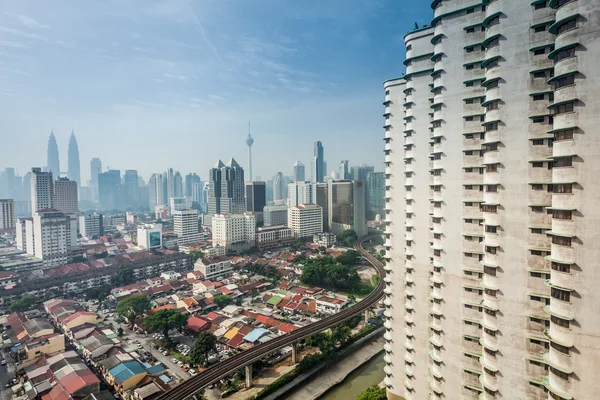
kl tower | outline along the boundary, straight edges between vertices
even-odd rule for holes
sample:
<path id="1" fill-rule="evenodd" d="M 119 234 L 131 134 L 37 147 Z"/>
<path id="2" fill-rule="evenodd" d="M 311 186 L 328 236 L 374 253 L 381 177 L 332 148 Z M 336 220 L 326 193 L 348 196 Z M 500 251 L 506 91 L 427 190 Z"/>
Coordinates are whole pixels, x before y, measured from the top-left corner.
<path id="1" fill-rule="evenodd" d="M 249 129 L 248 136 L 246 139 L 246 143 L 248 147 L 248 158 L 249 176 L 248 180 L 253 182 L 252 165 L 252 146 L 254 142 L 254 140 L 250 133 L 250 122 L 249 124 Z"/>

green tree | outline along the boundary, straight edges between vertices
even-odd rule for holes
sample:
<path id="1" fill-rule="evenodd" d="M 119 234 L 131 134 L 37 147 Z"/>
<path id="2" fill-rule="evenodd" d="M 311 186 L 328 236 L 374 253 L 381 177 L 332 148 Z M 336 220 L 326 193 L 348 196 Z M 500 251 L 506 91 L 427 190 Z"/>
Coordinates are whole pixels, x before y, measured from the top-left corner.
<path id="1" fill-rule="evenodd" d="M 338 237 L 338 241 L 348 247 L 352 247 L 354 242 L 358 239 L 358 235 L 355 231 L 351 229 L 348 229 L 341 232 Z"/>
<path id="2" fill-rule="evenodd" d="M 360 256 L 360 255 L 361 254 L 354 250 L 348 250 L 340 255 L 340 256 L 336 258 L 336 261 L 343 265 L 350 266 L 357 264 Z"/>
<path id="3" fill-rule="evenodd" d="M 118 337 L 122 337 L 124 332 L 122 327 L 119 327 L 117 331 L 117 333 Z"/>
<path id="4" fill-rule="evenodd" d="M 119 269 L 117 273 L 111 277 L 111 283 L 113 287 L 118 287 L 131 284 L 135 282 L 136 280 L 133 268 L 128 266 L 124 268 Z"/>
<path id="5" fill-rule="evenodd" d="M 129 322 L 133 329 L 133 325 L 138 317 L 142 316 L 151 306 L 150 301 L 146 296 L 142 295 L 136 295 L 128 298 L 119 302 L 116 308 L 116 314 Z"/>
<path id="6" fill-rule="evenodd" d="M 27 294 L 23 296 L 9 307 L 10 312 L 22 312 L 27 310 L 33 306 L 37 301 L 37 300 L 36 296 Z"/>
<path id="7" fill-rule="evenodd" d="M 233 299 L 229 296 L 221 294 L 219 295 L 215 295 L 213 298 L 213 303 L 215 303 L 219 308 L 223 308 L 233 303 Z"/>
<path id="8" fill-rule="evenodd" d="M 174 329 L 181 330 L 187 323 L 187 316 L 179 312 L 172 310 L 160 310 L 154 314 L 147 316 L 144 320 L 144 327 L 147 332 L 153 332 L 151 333 L 159 332 L 163 334 L 165 338 L 169 338 L 168 332 Z"/>
<path id="9" fill-rule="evenodd" d="M 213 333 L 209 332 L 202 332 L 191 347 L 189 356 L 191 360 L 194 364 L 202 366 L 206 364 L 211 353 L 216 352 L 216 348 L 217 338 Z"/>
<path id="10" fill-rule="evenodd" d="M 192 258 L 192 263 L 194 263 L 199 259 L 204 257 L 204 253 L 200 250 L 194 250 L 190 252 L 190 254 Z"/>
<path id="11" fill-rule="evenodd" d="M 342 325 L 339 325 L 334 328 L 331 336 L 334 343 L 340 343 L 340 345 L 344 345 L 352 338 L 352 334 L 351 329 L 350 327 L 344 324 L 340 324 Z"/>
<path id="12" fill-rule="evenodd" d="M 326 251 L 326 247 L 324 246 L 319 246 L 319 250 L 324 253 Z"/>
<path id="13" fill-rule="evenodd" d="M 386 392 L 385 388 L 381 388 L 376 385 L 372 385 L 357 396 L 356 400 L 386 400 Z"/>
<path id="14" fill-rule="evenodd" d="M 99 301 L 102 302 L 110 293 L 111 288 L 107 285 L 102 285 L 100 286 L 91 288 L 86 291 L 86 298 L 90 300 L 94 299 Z"/>
<path id="15" fill-rule="evenodd" d="M 348 297 L 348 301 L 353 302 L 351 303 L 356 303 L 356 296 L 352 294 L 351 293 Z"/>

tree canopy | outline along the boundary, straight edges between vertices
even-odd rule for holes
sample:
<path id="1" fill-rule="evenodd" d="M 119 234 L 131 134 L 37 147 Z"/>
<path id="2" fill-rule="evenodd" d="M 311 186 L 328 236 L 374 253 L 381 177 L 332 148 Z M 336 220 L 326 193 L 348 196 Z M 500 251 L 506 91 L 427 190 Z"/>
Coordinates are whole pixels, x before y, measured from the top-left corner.
<path id="1" fill-rule="evenodd" d="M 136 281 L 133 268 L 127 265 L 127 267 L 119 269 L 116 274 L 111 277 L 111 283 L 113 287 L 117 287 L 131 284 Z"/>
<path id="2" fill-rule="evenodd" d="M 213 300 L 214 305 L 215 303 L 219 308 L 223 308 L 233 303 L 233 298 L 227 295 L 219 294 L 221 295 L 215 295 L 212 300 Z"/>
<path id="3" fill-rule="evenodd" d="M 86 295 L 87 299 L 93 300 L 103 301 L 110 293 L 111 288 L 107 285 L 100 285 L 102 286 L 93 287 L 89 289 L 86 291 Z"/>
<path id="4" fill-rule="evenodd" d="M 357 396 L 356 400 L 386 400 L 386 392 L 385 388 L 381 388 L 376 385 L 372 385 Z"/>
<path id="5" fill-rule="evenodd" d="M 360 256 L 360 255 L 361 254 L 354 250 L 348 250 L 340 255 L 340 256 L 336 258 L 336 261 L 343 265 L 350 266 L 357 264 Z"/>
<path id="6" fill-rule="evenodd" d="M 351 229 L 349 229 L 342 231 L 338 236 L 338 241 L 348 247 L 352 247 L 354 242 L 358 239 L 358 235 L 355 231 Z"/>
<path id="7" fill-rule="evenodd" d="M 187 323 L 187 316 L 179 312 L 172 310 L 160 310 L 154 314 L 147 316 L 144 320 L 144 329 L 148 332 L 160 332 L 167 338 L 170 330 L 183 328 Z"/>
<path id="8" fill-rule="evenodd" d="M 199 365 L 205 365 L 209 358 L 210 354 L 216 352 L 216 348 L 217 338 L 213 333 L 209 332 L 202 332 L 191 347 L 189 356 L 193 363 Z"/>
<path id="9" fill-rule="evenodd" d="M 324 257 L 320 259 L 308 259 L 302 272 L 301 282 L 309 285 L 325 287 L 335 289 L 351 289 L 361 284 L 361 281 L 356 270 L 347 265 L 340 264 L 331 257 Z"/>
<path id="10" fill-rule="evenodd" d="M 190 253 L 190 254 L 192 258 L 192 263 L 194 263 L 199 259 L 203 257 L 204 257 L 204 253 L 200 250 L 192 250 Z"/>
<path id="11" fill-rule="evenodd" d="M 27 294 L 23 296 L 18 300 L 13 303 L 8 309 L 12 312 L 22 312 L 27 310 L 33 306 L 37 301 L 37 300 L 36 296 Z"/>
<path id="12" fill-rule="evenodd" d="M 135 295 L 123 300 L 119 302 L 116 308 L 116 314 L 129 322 L 133 326 L 137 318 L 143 315 L 151 306 L 150 301 L 146 296 L 142 295 Z"/>

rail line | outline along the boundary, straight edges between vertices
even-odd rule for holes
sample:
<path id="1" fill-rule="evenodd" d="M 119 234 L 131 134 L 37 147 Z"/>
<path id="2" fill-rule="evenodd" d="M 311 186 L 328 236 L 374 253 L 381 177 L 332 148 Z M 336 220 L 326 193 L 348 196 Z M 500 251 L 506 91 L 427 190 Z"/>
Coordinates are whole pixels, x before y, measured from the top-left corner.
<path id="1" fill-rule="evenodd" d="M 292 344 L 336 325 L 368 309 L 375 304 L 383 297 L 385 269 L 382 263 L 361 247 L 364 242 L 373 238 L 378 235 L 369 235 L 358 240 L 354 243 L 354 247 L 378 272 L 381 278 L 376 288 L 361 301 L 351 307 L 331 316 L 256 346 L 226 360 L 216 364 L 160 396 L 155 400 L 181 400 L 189 398 L 207 386 L 262 358 L 281 348 Z"/>

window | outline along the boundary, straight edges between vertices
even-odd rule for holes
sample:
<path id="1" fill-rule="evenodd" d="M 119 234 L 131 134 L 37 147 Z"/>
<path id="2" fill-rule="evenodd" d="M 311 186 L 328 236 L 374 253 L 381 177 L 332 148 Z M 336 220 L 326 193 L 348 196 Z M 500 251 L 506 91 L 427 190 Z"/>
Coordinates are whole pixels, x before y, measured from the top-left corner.
<path id="1" fill-rule="evenodd" d="M 491 40 L 490 40 L 487 45 L 488 49 L 492 47 L 500 45 L 499 44 L 499 38 L 495 38 Z"/>
<path id="2" fill-rule="evenodd" d="M 571 20 L 562 24 L 557 27 L 556 35 L 559 35 L 569 30 L 576 28 L 576 20 L 574 19 Z"/>
<path id="3" fill-rule="evenodd" d="M 544 118 L 543 116 L 541 117 L 533 117 L 532 120 L 533 123 L 542 123 L 544 122 Z"/>
<path id="4" fill-rule="evenodd" d="M 533 51 L 534 55 L 541 55 L 545 54 L 545 48 L 541 48 L 543 49 L 537 49 Z"/>
<path id="5" fill-rule="evenodd" d="M 557 158 L 554 160 L 553 167 L 571 167 L 572 165 L 572 157 L 570 156 L 568 157 L 563 157 Z"/>
<path id="6" fill-rule="evenodd" d="M 465 120 L 468 121 L 473 121 L 473 116 L 469 116 L 465 117 Z"/>
<path id="7" fill-rule="evenodd" d="M 489 329 L 484 327 L 484 332 L 489 335 L 495 337 L 496 335 L 496 331 L 492 330 Z"/>
<path id="8" fill-rule="evenodd" d="M 472 87 L 474 86 L 474 82 L 466 82 L 465 85 L 467 87 Z"/>
<path id="9" fill-rule="evenodd" d="M 570 351 L 569 347 L 561 345 L 557 343 L 553 342 L 551 342 L 550 345 L 553 349 L 559 352 L 564 354 L 569 355 L 569 351 Z"/>
<path id="10" fill-rule="evenodd" d="M 406 51 L 410 51 L 412 48 L 412 44 L 410 44 L 406 46 Z"/>
<path id="11" fill-rule="evenodd" d="M 485 228 L 486 233 L 497 233 L 497 226 L 491 225 L 486 225 Z"/>
<path id="12" fill-rule="evenodd" d="M 497 213 L 497 206 L 495 205 L 489 205 L 483 204 L 480 206 L 480 210 L 483 212 L 493 213 Z M 493 226 L 488 226 L 491 227 Z"/>
<path id="13" fill-rule="evenodd" d="M 567 103 L 561 104 L 555 107 L 553 107 L 553 114 L 556 115 L 569 112 L 573 112 L 574 110 L 574 102 L 569 102 Z"/>
<path id="14" fill-rule="evenodd" d="M 539 168 L 543 167 L 543 162 L 533 162 L 532 165 L 533 168 Z"/>
<path id="15" fill-rule="evenodd" d="M 570 302 L 570 292 L 565 290 L 558 289 L 553 287 L 552 289 L 551 287 L 551 297 L 558 300 L 566 302 Z"/>
<path id="16" fill-rule="evenodd" d="M 491 27 L 500 23 L 500 18 L 501 17 L 497 16 L 489 20 L 488 26 L 488 30 Z"/>
<path id="17" fill-rule="evenodd" d="M 441 255 L 441 250 L 435 249 L 434 250 L 434 256 L 440 257 Z"/>
<path id="18" fill-rule="evenodd" d="M 544 25 L 540 26 L 538 26 L 534 28 L 534 32 L 537 33 L 546 31 L 546 26 Z"/>
<path id="19" fill-rule="evenodd" d="M 465 11 L 467 12 L 465 13 L 470 14 L 475 12 L 475 9 L 474 8 L 470 8 Z"/>
<path id="20" fill-rule="evenodd" d="M 499 62 L 497 58 L 488 63 L 486 67 L 487 70 L 491 69 L 498 66 L 499 64 Z"/>
<path id="21" fill-rule="evenodd" d="M 539 101 L 544 100 L 545 96 L 542 94 L 536 94 L 538 95 L 533 95 L 533 101 Z"/>
<path id="22" fill-rule="evenodd" d="M 492 102 L 487 104 L 486 107 L 486 111 L 488 111 L 495 110 L 499 108 L 499 101 L 494 101 Z"/>
<path id="23" fill-rule="evenodd" d="M 535 301 L 541 302 L 546 304 L 547 305 L 548 305 L 550 301 L 548 298 L 532 295 L 530 295 L 530 300 Z"/>
<path id="24" fill-rule="evenodd" d="M 469 53 L 474 51 L 474 47 L 469 47 L 465 48 L 466 52 Z"/>
<path id="25" fill-rule="evenodd" d="M 546 73 L 543 71 L 536 71 L 538 72 L 534 72 L 533 75 L 534 78 L 544 78 L 546 77 Z"/>
<path id="26" fill-rule="evenodd" d="M 486 172 L 490 173 L 491 172 L 498 172 L 498 164 L 487 164 L 486 167 Z"/>
<path id="27" fill-rule="evenodd" d="M 486 185 L 486 192 L 491 192 L 495 193 L 498 192 L 498 185 Z"/>
<path id="28" fill-rule="evenodd" d="M 555 316 L 551 316 L 551 321 L 552 323 L 567 329 L 570 327 L 570 321 Z"/>
<path id="29" fill-rule="evenodd" d="M 552 372 L 554 374 L 562 379 L 566 381 L 569 381 L 569 376 L 570 374 L 564 372 L 554 368 L 551 366 L 549 366 L 549 368 Z"/>
<path id="30" fill-rule="evenodd" d="M 570 48 L 564 49 L 554 54 L 554 62 L 556 63 L 562 60 L 567 58 L 574 57 L 576 52 L 575 46 Z"/>
<path id="31" fill-rule="evenodd" d="M 494 131 L 498 130 L 498 122 L 496 121 L 492 122 L 491 122 L 487 124 L 486 123 L 485 130 L 486 132 L 490 131 Z"/>
<path id="32" fill-rule="evenodd" d="M 465 70 L 470 70 L 474 69 L 474 64 L 470 64 L 465 67 L 467 69 Z"/>
<path id="33" fill-rule="evenodd" d="M 532 141 L 532 145 L 536 146 L 543 145 L 544 145 L 544 139 L 535 139 L 533 140 Z"/>
<path id="34" fill-rule="evenodd" d="M 499 87 L 498 86 L 498 80 L 494 80 L 494 81 L 488 83 L 486 87 L 486 91 L 487 90 Z"/>
<path id="35" fill-rule="evenodd" d="M 553 193 L 572 193 L 572 184 L 556 184 L 554 185 L 553 186 Z"/>
<path id="36" fill-rule="evenodd" d="M 432 127 L 435 128 L 441 127 L 441 121 L 435 121 L 432 123 Z"/>
<path id="37" fill-rule="evenodd" d="M 475 28 L 467 28 L 466 31 L 468 33 L 473 33 L 475 32 Z"/>
<path id="38" fill-rule="evenodd" d="M 558 79 L 554 81 L 554 89 L 557 89 L 565 86 L 574 85 L 575 83 L 575 76 L 576 75 L 572 74 Z"/>
<path id="39" fill-rule="evenodd" d="M 497 247 L 490 246 L 486 246 L 485 249 L 486 252 L 490 254 L 497 254 Z"/>
<path id="40" fill-rule="evenodd" d="M 545 1 L 543 2 L 542 2 L 535 4 L 534 9 L 537 10 L 541 9 L 546 8 L 547 5 Z"/>
<path id="41" fill-rule="evenodd" d="M 552 236 L 552 244 L 554 244 L 564 246 L 571 246 L 572 241 L 570 237 Z"/>
<path id="42" fill-rule="evenodd" d="M 487 266 L 484 266 L 484 273 L 491 276 L 496 276 L 497 274 L 496 268 L 491 267 Z"/>
<path id="43" fill-rule="evenodd" d="M 472 104 L 474 103 L 474 99 L 466 99 L 465 102 L 467 104 Z"/>
<path id="44" fill-rule="evenodd" d="M 385 93 L 385 95 L 389 95 L 390 94 L 390 90 L 386 90 Z"/>

